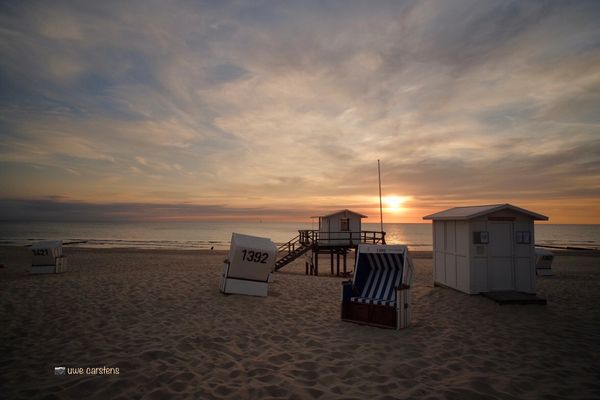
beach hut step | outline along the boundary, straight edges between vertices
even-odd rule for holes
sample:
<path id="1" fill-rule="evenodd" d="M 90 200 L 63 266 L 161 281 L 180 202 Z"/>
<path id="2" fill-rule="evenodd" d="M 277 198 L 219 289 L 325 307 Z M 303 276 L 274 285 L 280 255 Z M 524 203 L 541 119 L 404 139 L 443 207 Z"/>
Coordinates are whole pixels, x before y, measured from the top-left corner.
<path id="1" fill-rule="evenodd" d="M 488 292 L 482 293 L 483 296 L 488 298 L 492 300 L 501 305 L 508 304 L 533 304 L 544 305 L 547 303 L 546 299 L 538 297 L 534 294 L 530 294 L 521 292 L 513 291 L 494 291 L 492 292 Z"/>

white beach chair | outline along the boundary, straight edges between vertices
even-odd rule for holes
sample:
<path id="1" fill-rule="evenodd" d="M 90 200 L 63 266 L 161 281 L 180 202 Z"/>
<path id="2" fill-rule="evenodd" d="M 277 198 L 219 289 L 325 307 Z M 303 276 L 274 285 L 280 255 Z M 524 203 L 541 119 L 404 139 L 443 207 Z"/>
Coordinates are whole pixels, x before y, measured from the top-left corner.
<path id="1" fill-rule="evenodd" d="M 399 329 L 407 327 L 410 323 L 411 315 L 410 286 L 412 282 L 413 268 L 407 247 L 403 245 L 374 245 L 360 244 L 357 251 L 353 280 L 348 282 L 344 282 L 342 288 L 342 320 L 364 324 Z"/>
<path id="2" fill-rule="evenodd" d="M 554 255 L 551 251 L 541 248 L 535 248 L 536 258 L 536 275 L 541 276 L 552 276 L 553 274 L 551 267 L 553 262 Z"/>
<path id="3" fill-rule="evenodd" d="M 220 284 L 220 289 L 223 293 L 230 294 L 240 294 L 258 296 L 267 296 L 268 292 L 268 284 L 271 280 L 271 276 L 274 266 L 277 252 L 277 248 L 271 239 L 234 233 L 232 233 L 231 245 L 228 259 L 225 262 Z"/>
<path id="4" fill-rule="evenodd" d="M 31 273 L 36 274 L 61 273 L 67 271 L 67 260 L 65 256 L 63 256 L 62 245 L 62 241 L 43 241 L 31 245 L 32 259 Z"/>

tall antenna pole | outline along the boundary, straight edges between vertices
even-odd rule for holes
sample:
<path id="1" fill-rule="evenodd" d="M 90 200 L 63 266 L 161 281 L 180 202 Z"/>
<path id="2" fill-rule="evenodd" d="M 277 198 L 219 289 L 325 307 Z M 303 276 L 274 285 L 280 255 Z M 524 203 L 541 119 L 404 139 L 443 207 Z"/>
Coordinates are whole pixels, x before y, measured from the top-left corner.
<path id="1" fill-rule="evenodd" d="M 381 232 L 383 232 L 383 220 L 382 205 L 382 201 L 381 182 L 380 165 L 380 161 L 379 159 L 377 160 L 378 164 L 378 172 L 379 186 L 379 190 L 380 210 L 380 218 Z"/>

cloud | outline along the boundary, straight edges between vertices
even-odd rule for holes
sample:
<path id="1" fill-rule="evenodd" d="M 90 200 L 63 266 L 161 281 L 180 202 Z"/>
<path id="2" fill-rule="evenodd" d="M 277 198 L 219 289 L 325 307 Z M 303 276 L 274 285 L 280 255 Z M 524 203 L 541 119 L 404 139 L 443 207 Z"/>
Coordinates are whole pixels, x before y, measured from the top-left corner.
<path id="1" fill-rule="evenodd" d="M 598 136 L 600 33 L 597 22 L 600 12 L 598 3 L 464 1 L 451 2 L 425 1 L 380 2 L 376 7 L 363 2 L 239 3 L 210 2 L 126 3 L 21 2 L 2 5 L 0 18 L 0 163 L 10 168 L 0 175 L 6 196 L 36 198 L 67 193 L 84 202 L 160 203 L 178 198 L 202 204 L 223 204 L 233 208 L 280 208 L 282 204 L 315 209 L 348 205 L 363 206 L 372 195 L 376 160 L 382 159 L 385 192 L 411 196 L 412 207 L 519 199 L 543 206 L 549 201 L 564 202 L 558 213 L 569 214 L 569 199 L 593 203 L 600 179 Z M 20 183 L 25 179 L 45 182 L 31 189 Z"/>
<path id="2" fill-rule="evenodd" d="M 166 203 L 92 203 L 52 197 L 45 199 L 0 199 L 0 221 L 55 221 L 59 222 L 80 221 L 128 221 L 195 220 L 226 219 L 249 220 L 306 217 L 297 210 L 289 209 L 273 209 L 258 207 L 235 208 L 216 204 L 209 204 L 201 205 L 181 203 L 172 204 Z"/>

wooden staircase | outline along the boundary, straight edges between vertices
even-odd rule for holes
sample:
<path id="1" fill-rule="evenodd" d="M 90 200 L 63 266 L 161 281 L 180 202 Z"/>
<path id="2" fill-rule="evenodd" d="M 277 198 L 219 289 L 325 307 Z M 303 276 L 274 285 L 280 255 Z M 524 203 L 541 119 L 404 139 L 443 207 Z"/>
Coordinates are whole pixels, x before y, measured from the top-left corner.
<path id="1" fill-rule="evenodd" d="M 351 248 L 356 248 L 359 243 L 385 244 L 385 232 L 373 231 L 347 232 L 327 232 L 326 238 L 321 238 L 320 232 L 316 230 L 299 230 L 299 235 L 279 247 L 275 264 L 274 270 L 277 271 L 304 254 L 311 250 L 316 254 L 323 254 L 323 252 L 330 252 L 333 260 L 333 254 L 343 255 L 345 257 Z M 318 257 L 314 260 L 318 264 Z M 333 273 L 333 261 L 332 262 L 332 275 Z"/>
<path id="2" fill-rule="evenodd" d="M 275 263 L 275 267 L 274 270 L 277 271 L 307 252 L 312 249 L 312 242 L 305 240 L 305 238 L 299 235 L 282 245 L 278 249 L 278 258 Z"/>

